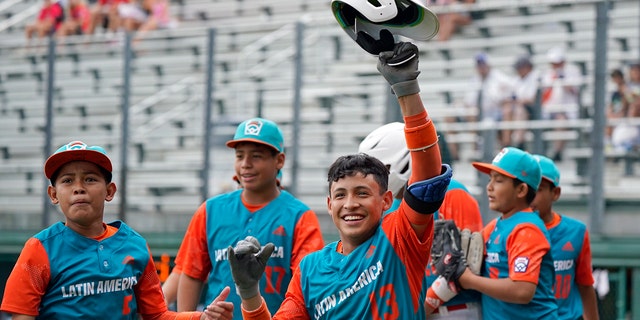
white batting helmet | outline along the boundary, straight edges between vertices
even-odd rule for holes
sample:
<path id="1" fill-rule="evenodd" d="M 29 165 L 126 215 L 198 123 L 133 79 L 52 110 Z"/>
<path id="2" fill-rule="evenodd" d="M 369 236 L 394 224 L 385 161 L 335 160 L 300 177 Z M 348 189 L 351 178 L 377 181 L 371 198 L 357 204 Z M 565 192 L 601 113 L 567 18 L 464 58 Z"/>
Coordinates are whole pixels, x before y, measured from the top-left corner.
<path id="1" fill-rule="evenodd" d="M 387 29 L 394 35 L 400 35 L 415 40 L 428 40 L 434 37 L 439 29 L 439 22 L 436 15 L 428 9 L 423 0 L 332 0 L 331 6 L 334 16 L 339 24 L 355 42 L 358 31 L 363 31 L 374 38 L 378 38 L 380 30 Z"/>
<path id="2" fill-rule="evenodd" d="M 391 190 L 396 197 L 409 178 L 410 174 L 410 153 L 406 145 L 404 133 L 404 124 L 399 122 L 392 122 L 378 128 L 373 131 L 360 143 L 358 151 L 367 154 L 376 158 L 389 167 L 390 174 L 389 177 L 389 190 Z"/>

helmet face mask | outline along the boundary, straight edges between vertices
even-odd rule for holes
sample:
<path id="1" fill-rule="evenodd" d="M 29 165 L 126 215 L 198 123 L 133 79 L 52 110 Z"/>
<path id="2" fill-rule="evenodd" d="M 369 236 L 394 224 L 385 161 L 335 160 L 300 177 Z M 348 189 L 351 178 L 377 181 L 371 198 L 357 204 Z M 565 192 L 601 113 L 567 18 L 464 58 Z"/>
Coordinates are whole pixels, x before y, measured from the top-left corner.
<path id="1" fill-rule="evenodd" d="M 437 34 L 439 27 L 437 16 L 432 12 L 419 0 L 332 0 L 331 7 L 335 18 L 344 31 L 355 41 L 359 32 L 364 32 L 377 39 L 381 30 L 387 29 L 395 36 L 403 36 L 415 40 L 429 40 Z"/>

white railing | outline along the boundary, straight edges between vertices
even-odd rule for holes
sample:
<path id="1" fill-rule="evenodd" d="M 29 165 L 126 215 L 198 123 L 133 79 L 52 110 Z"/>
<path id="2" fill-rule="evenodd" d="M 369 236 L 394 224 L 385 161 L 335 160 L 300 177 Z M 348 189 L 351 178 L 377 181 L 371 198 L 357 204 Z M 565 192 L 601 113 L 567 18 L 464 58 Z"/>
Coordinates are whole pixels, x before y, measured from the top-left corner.
<path id="1" fill-rule="evenodd" d="M 145 98 L 141 101 L 131 106 L 129 110 L 131 117 L 138 115 L 148 110 L 159 103 L 179 93 L 189 90 L 196 82 L 195 77 L 187 77 L 159 91 L 152 95 Z M 116 130 L 121 127 L 122 116 L 120 113 L 114 117 L 113 126 Z M 156 121 L 153 117 L 148 123 L 154 123 L 149 126 L 151 127 L 156 128 L 160 122 L 166 123 L 167 120 Z M 144 124 L 140 127 L 136 129 L 143 133 L 153 130 L 153 129 L 146 128 L 146 124 Z M 155 117 L 161 117 L 164 115 L 160 114 Z"/>

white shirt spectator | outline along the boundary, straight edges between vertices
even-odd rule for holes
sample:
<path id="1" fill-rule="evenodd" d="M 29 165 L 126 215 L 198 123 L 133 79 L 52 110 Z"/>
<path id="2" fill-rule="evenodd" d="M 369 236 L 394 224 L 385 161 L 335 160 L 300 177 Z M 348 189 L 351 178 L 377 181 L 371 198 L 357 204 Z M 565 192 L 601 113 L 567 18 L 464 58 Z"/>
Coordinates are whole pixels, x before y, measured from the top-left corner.
<path id="1" fill-rule="evenodd" d="M 563 50 L 558 48 L 552 48 L 546 56 L 552 66 L 541 75 L 542 99 L 542 115 L 544 119 L 548 119 L 557 118 L 557 115 L 564 114 L 567 119 L 577 119 L 579 112 L 579 99 L 580 87 L 583 83 L 583 77 L 581 72 L 577 66 L 566 62 Z"/>
<path id="2" fill-rule="evenodd" d="M 467 107 L 471 107 L 478 108 L 478 102 L 479 94 L 482 93 L 481 108 L 483 119 L 491 119 L 495 121 L 500 121 L 503 119 L 502 112 L 502 105 L 511 98 L 512 88 L 512 79 L 501 71 L 490 67 L 488 59 L 485 54 L 478 54 L 476 57 L 476 64 L 477 74 L 470 80 L 469 89 L 465 96 L 465 103 Z"/>
<path id="3" fill-rule="evenodd" d="M 535 101 L 535 99 L 540 82 L 540 74 L 538 70 L 534 69 L 523 78 L 516 76 L 513 81 L 514 85 L 513 95 L 516 100 L 525 101 Z"/>

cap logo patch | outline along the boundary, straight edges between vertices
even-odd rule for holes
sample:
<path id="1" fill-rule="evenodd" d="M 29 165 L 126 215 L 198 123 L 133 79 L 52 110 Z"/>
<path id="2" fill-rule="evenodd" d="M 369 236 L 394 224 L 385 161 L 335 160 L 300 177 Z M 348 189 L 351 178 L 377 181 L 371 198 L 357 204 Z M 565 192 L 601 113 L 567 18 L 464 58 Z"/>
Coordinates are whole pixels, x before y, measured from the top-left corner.
<path id="1" fill-rule="evenodd" d="M 494 158 L 492 162 L 495 163 L 499 163 L 502 159 L 508 152 L 508 150 L 507 148 L 503 148 Z"/>
<path id="2" fill-rule="evenodd" d="M 244 131 L 245 135 L 252 135 L 259 136 L 262 128 L 263 123 L 262 122 L 257 120 L 252 120 L 254 121 L 250 121 L 245 125 L 245 129 Z"/>
<path id="3" fill-rule="evenodd" d="M 87 145 L 84 143 L 80 141 L 73 141 L 65 146 L 66 148 L 66 150 L 85 150 L 87 149 Z"/>

